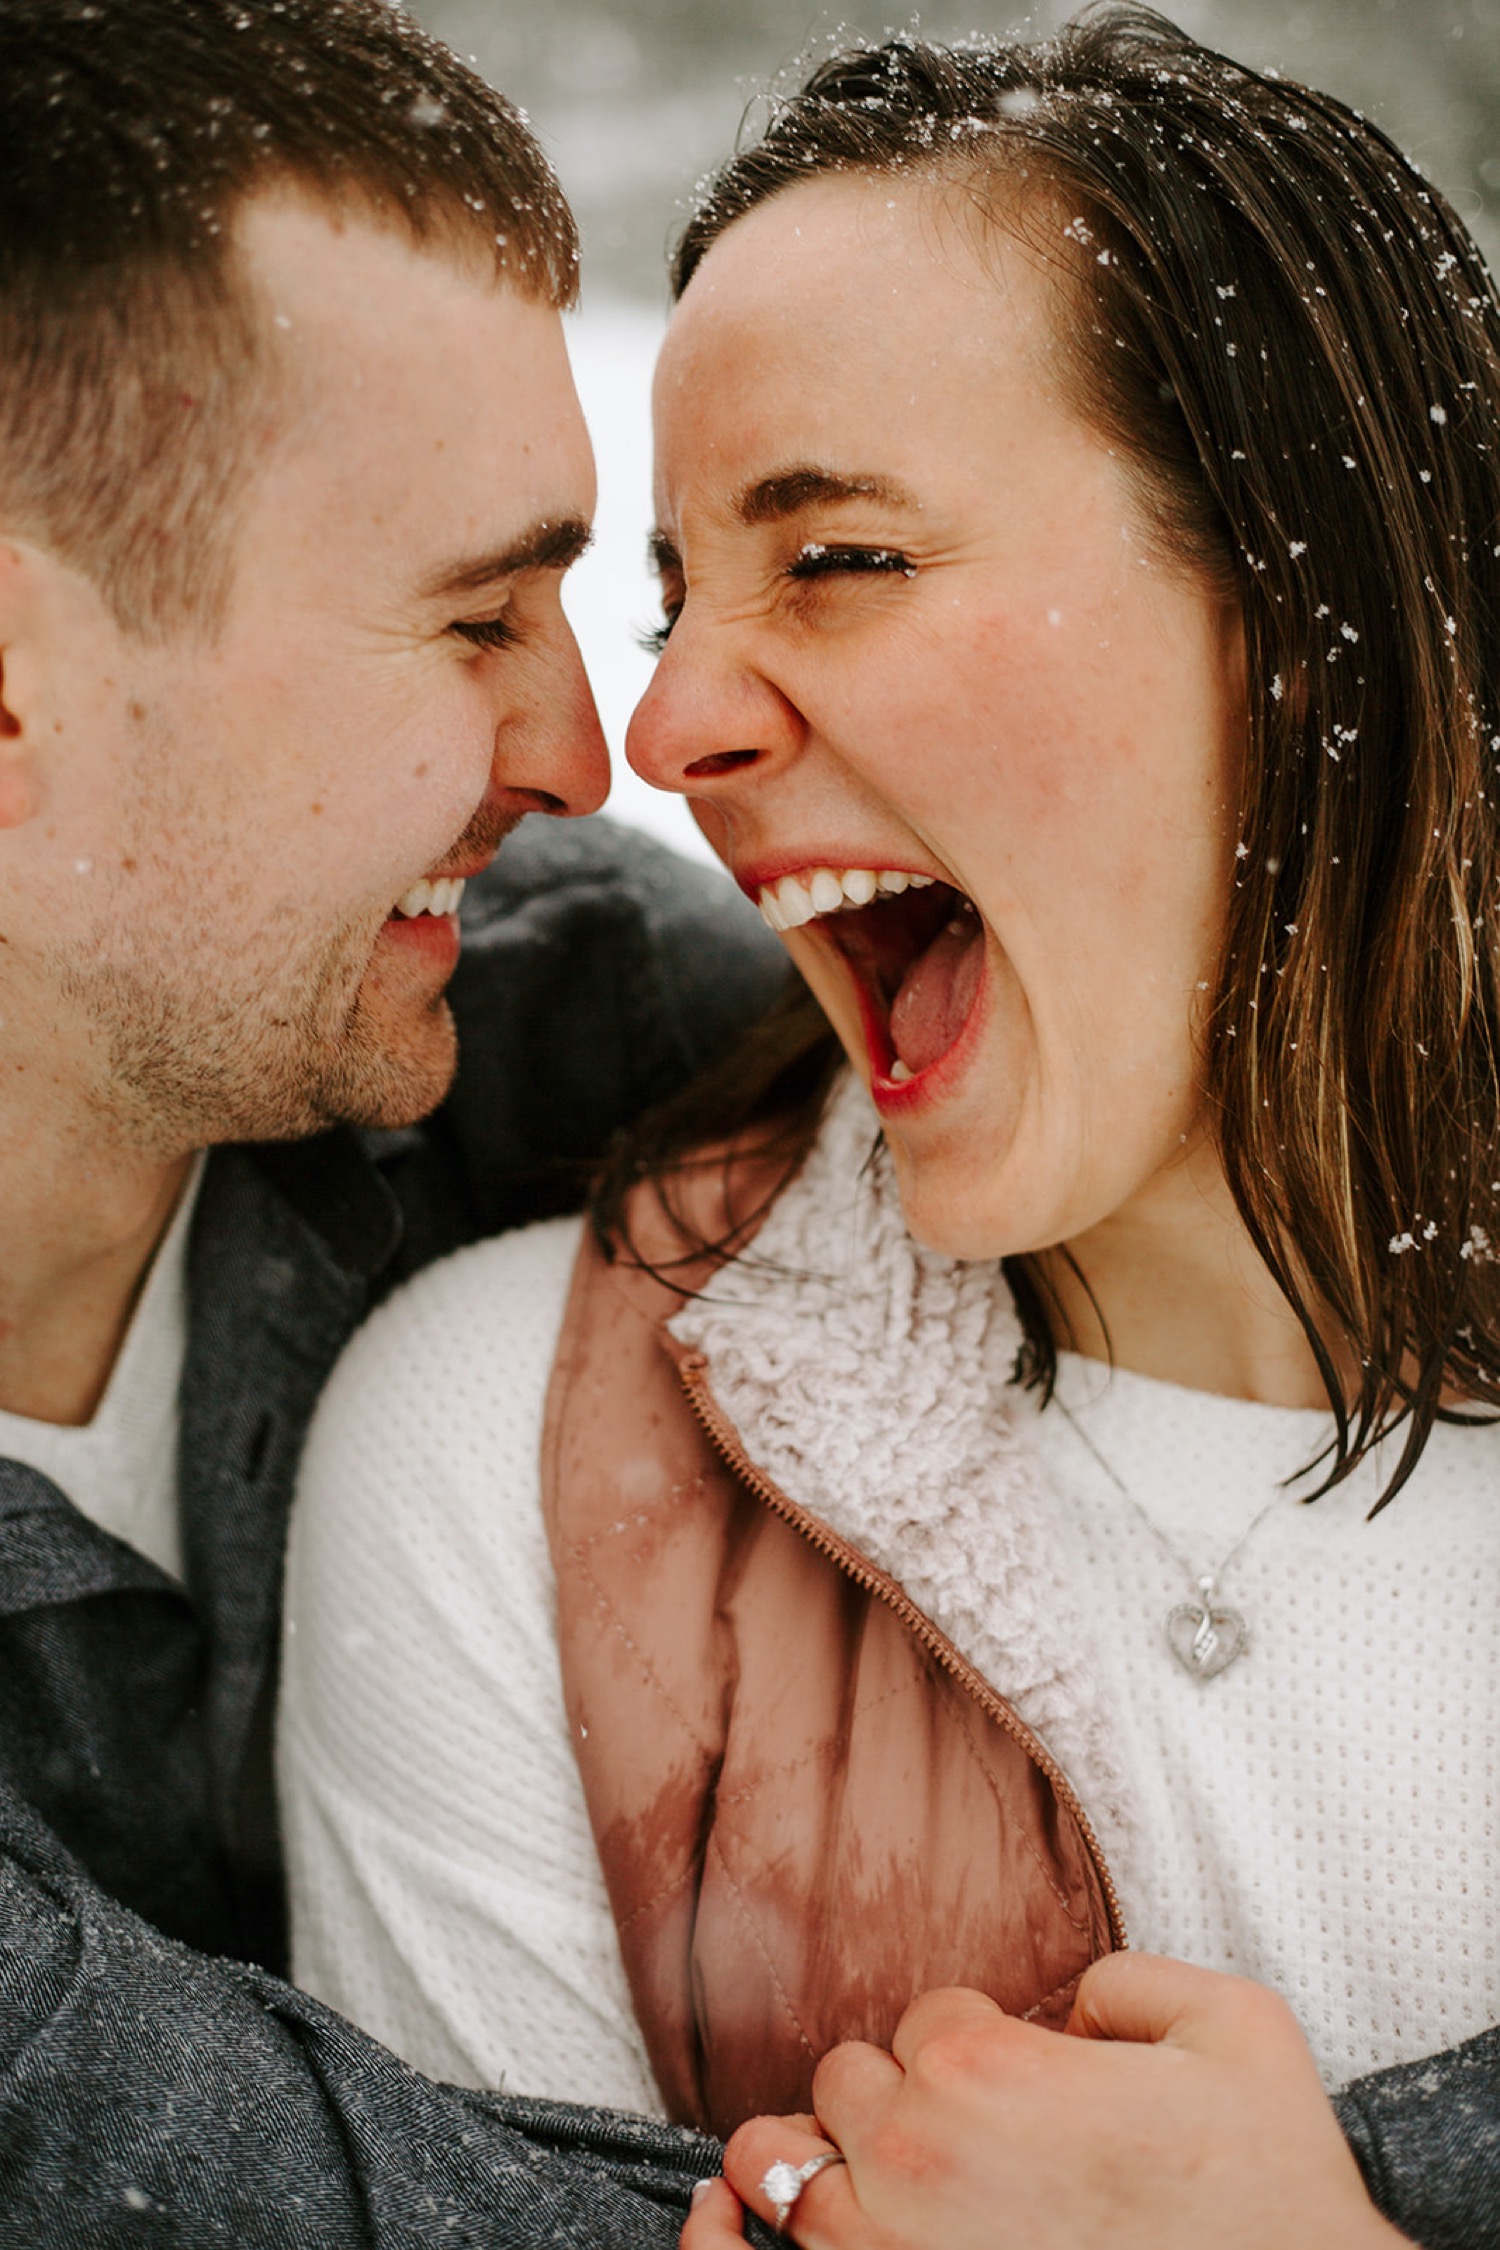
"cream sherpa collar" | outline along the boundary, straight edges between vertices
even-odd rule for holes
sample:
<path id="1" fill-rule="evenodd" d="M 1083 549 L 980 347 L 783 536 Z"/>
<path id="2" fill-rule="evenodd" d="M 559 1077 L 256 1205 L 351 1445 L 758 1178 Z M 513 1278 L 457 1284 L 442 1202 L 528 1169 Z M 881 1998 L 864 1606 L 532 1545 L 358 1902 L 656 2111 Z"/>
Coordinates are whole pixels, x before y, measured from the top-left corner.
<path id="1" fill-rule="evenodd" d="M 673 1334 L 709 1357 L 714 1391 L 754 1462 L 785 1492 L 888 1572 L 1045 1742 L 1089 1810 L 1114 1838 L 1113 1861 L 1133 1857 L 1132 1797 L 1123 1753 L 1071 1593 L 1071 1564 L 1011 1380 L 1022 1329 L 998 1264 L 959 1262 L 918 1247 L 906 1232 L 869 1095 L 851 1074 L 837 1090 L 808 1161 L 778 1199 L 749 1252 L 673 1318 Z M 1131 1870 L 1112 1864 L 1123 1889 Z"/>

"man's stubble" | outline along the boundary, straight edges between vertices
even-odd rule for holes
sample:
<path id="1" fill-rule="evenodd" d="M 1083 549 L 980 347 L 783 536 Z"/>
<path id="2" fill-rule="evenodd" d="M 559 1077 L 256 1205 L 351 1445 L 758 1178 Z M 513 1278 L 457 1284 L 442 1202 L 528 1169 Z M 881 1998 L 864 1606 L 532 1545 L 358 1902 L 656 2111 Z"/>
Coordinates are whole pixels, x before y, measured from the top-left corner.
<path id="1" fill-rule="evenodd" d="M 104 861 L 80 864 L 85 933 L 53 948 L 43 972 L 69 1018 L 83 1026 L 89 1062 L 82 1098 L 109 1139 L 153 1154 L 174 1155 L 223 1142 L 293 1139 L 342 1123 L 382 1128 L 409 1123 L 432 1110 L 450 1085 L 457 1058 L 452 1018 L 441 990 L 403 989 L 399 964 L 375 965 L 384 914 L 370 907 L 330 929 L 300 895 L 265 895 L 282 884 L 255 805 L 240 799 L 211 814 L 203 803 L 202 765 L 183 755 L 183 732 L 137 701 L 131 705 L 130 767 L 117 849 Z"/>
<path id="2" fill-rule="evenodd" d="M 450 1084 L 457 1055 L 451 1015 L 440 992 L 409 1022 L 391 1022 L 368 992 L 372 938 L 368 921 L 289 961 L 284 950 L 273 974 L 258 985 L 213 974 L 224 962 L 204 963 L 207 975 L 148 959 L 140 949 L 79 949 L 59 963 L 62 996 L 90 1022 L 100 1063 L 93 1099 L 110 1137 L 163 1156 L 226 1141 L 266 1141 L 303 1137 L 337 1123 L 386 1127 L 412 1122 L 435 1106 Z M 246 951 L 246 968 L 263 956 L 257 947 Z"/>

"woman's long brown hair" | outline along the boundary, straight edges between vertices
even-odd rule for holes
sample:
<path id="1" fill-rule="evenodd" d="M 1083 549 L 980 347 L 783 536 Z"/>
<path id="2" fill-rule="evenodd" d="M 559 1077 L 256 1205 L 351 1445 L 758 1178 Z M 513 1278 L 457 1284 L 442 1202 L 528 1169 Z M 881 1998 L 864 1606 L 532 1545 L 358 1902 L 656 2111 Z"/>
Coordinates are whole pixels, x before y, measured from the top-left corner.
<path id="1" fill-rule="evenodd" d="M 1238 66 L 1143 9 L 1102 6 L 1048 41 L 941 48 L 906 36 L 828 59 L 708 184 L 677 248 L 672 279 L 680 296 L 715 238 L 749 208 L 822 172 L 902 173 L 966 191 L 985 222 L 1025 234 L 1045 211 L 1054 259 L 1066 204 L 1070 266 L 1062 304 L 1079 410 L 1127 452 L 1164 551 L 1223 586 L 1242 613 L 1248 656 L 1248 750 L 1226 943 L 1200 1033 L 1208 1115 L 1242 1219 L 1309 1338 L 1338 1422 L 1329 1485 L 1399 1423 L 1405 1440 L 1381 1506 L 1410 1475 L 1448 1391 L 1485 1408 L 1500 1405 L 1500 902 L 1500 308 L 1468 232 L 1422 175 L 1374 126 L 1330 97 Z M 828 1046 L 807 1005 L 791 1004 L 751 1051 L 652 1122 L 600 1185 L 598 1218 L 618 1228 L 625 1184 L 646 1169 L 664 1181 L 695 1147 L 758 1124 L 793 1167 L 813 1134 L 830 1075 Z M 1028 1336 L 1029 1374 L 1050 1385 L 1057 1346 L 1039 1276 L 1022 1259 L 1006 1261 Z M 1355 1395 L 1345 1396 L 1335 1357 L 1360 1369 Z"/>

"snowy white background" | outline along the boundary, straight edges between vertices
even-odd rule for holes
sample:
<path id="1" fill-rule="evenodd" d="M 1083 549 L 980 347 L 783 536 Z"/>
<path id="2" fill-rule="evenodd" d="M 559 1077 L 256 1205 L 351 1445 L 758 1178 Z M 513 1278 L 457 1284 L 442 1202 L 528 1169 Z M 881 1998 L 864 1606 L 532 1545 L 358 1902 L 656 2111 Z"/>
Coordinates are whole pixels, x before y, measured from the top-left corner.
<path id="1" fill-rule="evenodd" d="M 664 318 L 645 307 L 606 298 L 570 318 L 569 341 L 581 401 L 593 435 L 600 481 L 594 548 L 569 576 L 564 597 L 591 677 L 612 756 L 614 778 L 608 810 L 707 861 L 714 860 L 680 798 L 649 788 L 625 764 L 623 745 L 627 720 L 650 675 L 651 663 L 635 635 L 661 616 L 657 587 L 644 553 L 652 518 L 649 401 L 652 367 L 664 326 Z"/>

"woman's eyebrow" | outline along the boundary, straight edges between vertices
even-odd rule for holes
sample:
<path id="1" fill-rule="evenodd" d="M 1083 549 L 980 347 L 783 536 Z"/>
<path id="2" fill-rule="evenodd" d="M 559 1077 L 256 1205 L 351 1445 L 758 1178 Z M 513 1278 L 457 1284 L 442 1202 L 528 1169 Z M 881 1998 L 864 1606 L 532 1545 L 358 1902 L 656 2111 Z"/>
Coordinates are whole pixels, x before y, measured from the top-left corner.
<path id="1" fill-rule="evenodd" d="M 424 595 L 431 598 L 460 596 L 528 570 L 547 569 L 567 570 L 591 546 L 593 533 L 585 518 L 570 518 L 537 521 L 505 547 L 443 565 L 423 586 Z"/>
<path id="2" fill-rule="evenodd" d="M 920 506 L 914 495 L 897 481 L 882 475 L 852 475 L 812 465 L 797 465 L 757 480 L 743 488 L 735 500 L 734 513 L 746 528 L 782 520 L 811 507 L 873 499 L 892 508 L 916 511 Z"/>
<path id="3" fill-rule="evenodd" d="M 814 506 L 828 506 L 873 499 L 890 508 L 917 513 L 922 505 L 912 492 L 896 480 L 882 475 L 852 475 L 808 465 L 798 465 L 762 478 L 744 487 L 733 502 L 733 515 L 746 529 L 785 520 Z M 656 529 L 648 536 L 648 560 L 659 575 L 681 570 L 681 556 L 673 540 Z"/>

